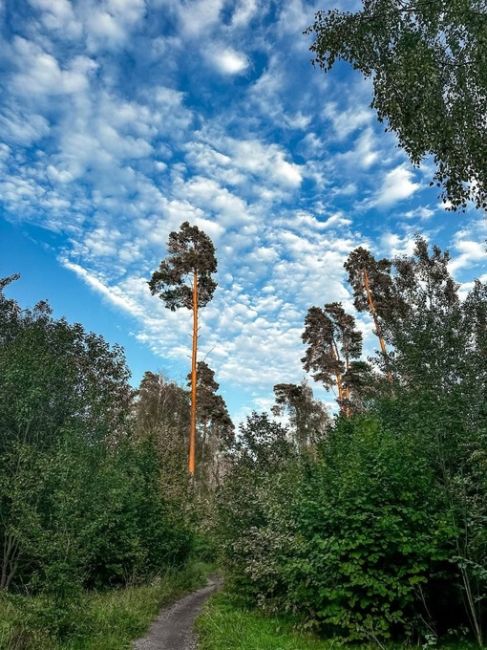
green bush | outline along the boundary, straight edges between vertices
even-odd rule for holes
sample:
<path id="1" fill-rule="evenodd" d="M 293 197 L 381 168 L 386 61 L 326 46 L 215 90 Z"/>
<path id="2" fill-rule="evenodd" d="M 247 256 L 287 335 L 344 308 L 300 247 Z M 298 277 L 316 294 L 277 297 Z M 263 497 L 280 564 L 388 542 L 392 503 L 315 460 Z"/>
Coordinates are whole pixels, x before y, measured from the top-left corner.
<path id="1" fill-rule="evenodd" d="M 283 433 L 274 428 L 274 438 L 268 440 L 263 454 L 258 450 L 238 449 L 234 455 L 232 470 L 220 495 L 220 544 L 231 587 L 246 598 L 272 612 L 291 612 L 298 615 L 305 626 L 352 641 L 380 642 L 393 639 L 425 640 L 468 622 L 462 607 L 459 570 L 454 561 L 457 530 L 444 497 L 444 491 L 424 445 L 416 435 L 400 435 L 382 423 L 378 416 L 366 415 L 340 419 L 321 447 L 316 459 L 281 454 L 270 472 L 268 464 L 270 448 L 286 439 Z M 269 421 L 253 416 L 244 429 L 269 429 Z M 449 603 L 443 612 L 436 602 Z"/>
<path id="2" fill-rule="evenodd" d="M 399 635 L 411 637 L 424 627 L 420 617 L 427 617 L 429 609 L 421 607 L 420 594 L 427 594 L 430 580 L 440 577 L 447 559 L 447 542 L 452 533 L 447 522 L 442 521 L 432 473 L 421 450 L 409 441 L 383 429 L 378 421 L 370 417 L 358 417 L 352 420 L 340 422 L 323 450 L 323 461 L 317 464 L 301 487 L 294 509 L 300 543 L 295 557 L 291 558 L 287 566 L 290 601 L 294 607 L 306 612 L 324 628 L 353 640 L 375 640 Z"/>

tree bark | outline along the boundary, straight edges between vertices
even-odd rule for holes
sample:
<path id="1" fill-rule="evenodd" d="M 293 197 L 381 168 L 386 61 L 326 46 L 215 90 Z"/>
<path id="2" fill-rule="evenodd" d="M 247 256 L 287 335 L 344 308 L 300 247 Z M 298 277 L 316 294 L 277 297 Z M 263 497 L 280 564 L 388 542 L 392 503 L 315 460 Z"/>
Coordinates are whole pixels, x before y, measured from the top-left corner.
<path id="1" fill-rule="evenodd" d="M 18 563 L 19 547 L 18 543 L 12 534 L 7 534 L 4 540 L 3 556 L 1 573 L 0 578 L 0 590 L 8 590 L 11 582 L 17 570 Z"/>
<path id="2" fill-rule="evenodd" d="M 379 322 L 375 304 L 370 287 L 367 270 L 363 270 L 363 275 L 364 287 L 366 291 L 370 314 L 372 316 L 377 335 L 385 362 L 387 363 L 388 355 L 385 341 L 382 334 L 382 330 Z M 392 376 L 389 370 L 387 372 L 387 378 L 389 382 L 392 382 Z"/>
<path id="3" fill-rule="evenodd" d="M 348 408 L 344 405 L 344 401 L 348 398 L 348 389 L 343 387 L 341 372 L 340 374 L 337 370 L 335 373 L 336 382 L 338 393 L 338 401 L 340 409 L 344 410 L 346 416 L 348 417 Z M 331 347 L 334 357 L 337 362 L 340 362 L 340 357 L 336 343 L 334 338 L 332 336 Z"/>
<path id="4" fill-rule="evenodd" d="M 188 470 L 191 476 L 194 477 L 196 465 L 196 425 L 197 403 L 197 355 L 198 333 L 198 275 L 195 269 L 193 280 L 193 328 L 192 351 L 191 389 L 191 411 L 188 460 Z"/>

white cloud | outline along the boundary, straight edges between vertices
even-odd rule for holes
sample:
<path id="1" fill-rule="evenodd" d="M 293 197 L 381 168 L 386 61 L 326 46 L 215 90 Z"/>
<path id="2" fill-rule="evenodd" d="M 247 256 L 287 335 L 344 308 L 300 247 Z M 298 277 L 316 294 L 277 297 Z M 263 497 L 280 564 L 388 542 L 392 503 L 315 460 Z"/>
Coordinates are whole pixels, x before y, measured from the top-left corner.
<path id="1" fill-rule="evenodd" d="M 33 42 L 17 35 L 14 40 L 13 46 L 16 56 L 16 64 L 19 70 L 12 78 L 12 87 L 18 94 L 30 97 L 34 95 L 56 95 L 77 93 L 85 90 L 89 84 L 89 77 L 97 67 L 97 63 L 89 57 L 82 55 L 75 56 L 62 69 L 56 58 Z"/>
<path id="2" fill-rule="evenodd" d="M 212 211 L 220 219 L 222 223 L 229 226 L 239 224 L 248 220 L 248 208 L 245 202 L 239 197 L 233 194 L 228 190 L 220 186 L 213 180 L 200 177 L 193 177 L 190 181 L 184 184 L 181 188 L 181 197 L 185 196 L 188 197 L 197 204 Z"/>
<path id="3" fill-rule="evenodd" d="M 29 145 L 39 140 L 48 134 L 49 130 L 49 124 L 46 118 L 41 115 L 33 113 L 27 117 L 12 110 L 7 108 L 0 116 L 0 129 L 5 140 L 23 145 Z"/>
<path id="4" fill-rule="evenodd" d="M 82 34 L 82 24 L 76 17 L 71 4 L 68 0 L 29 0 L 29 4 L 40 11 L 41 19 L 46 28 L 50 30 L 62 31 L 63 36 L 78 37 Z"/>
<path id="5" fill-rule="evenodd" d="M 460 253 L 450 263 L 449 267 L 452 274 L 456 273 L 460 270 L 482 261 L 486 262 L 487 254 L 485 242 L 481 242 L 463 239 L 456 242 L 455 249 Z"/>
<path id="6" fill-rule="evenodd" d="M 87 41 L 88 49 L 94 51 L 120 48 L 125 44 L 135 26 L 143 19 L 146 11 L 146 5 L 145 0 L 90 0 L 79 5 L 79 11 L 82 17 L 87 35 Z"/>
<path id="7" fill-rule="evenodd" d="M 236 27 L 241 28 L 246 26 L 256 13 L 259 7 L 257 0 L 239 0 L 232 16 L 232 27 Z"/>
<path id="8" fill-rule="evenodd" d="M 415 248 L 415 238 L 413 234 L 402 237 L 396 233 L 389 232 L 385 232 L 380 239 L 381 248 L 385 257 L 392 258 L 400 256 L 412 256 Z"/>
<path id="9" fill-rule="evenodd" d="M 384 179 L 382 186 L 376 196 L 374 203 L 381 206 L 389 206 L 399 201 L 410 197 L 420 188 L 419 184 L 413 181 L 413 173 L 404 165 L 400 165 L 386 173 Z"/>
<path id="10" fill-rule="evenodd" d="M 365 106 L 354 107 L 344 110 L 335 102 L 328 102 L 325 107 L 323 113 L 326 118 L 331 121 L 335 134 L 338 139 L 343 140 L 356 130 L 369 124 L 373 121 L 374 117 L 373 111 Z"/>
<path id="11" fill-rule="evenodd" d="M 224 6 L 224 0 L 175 0 L 174 5 L 178 15 L 182 31 L 186 34 L 193 37 L 198 36 L 210 29 L 218 22 L 222 10 Z"/>
<path id="12" fill-rule="evenodd" d="M 120 22 L 116 20 L 114 16 L 107 12 L 100 9 L 95 10 L 89 16 L 86 23 L 92 39 L 111 43 L 118 44 L 124 40 L 125 34 L 123 27 Z"/>
<path id="13" fill-rule="evenodd" d="M 216 49 L 211 53 L 210 58 L 213 64 L 221 73 L 231 75 L 239 74 L 243 72 L 248 68 L 249 64 L 248 58 L 243 54 L 229 47 L 221 49 Z"/>
<path id="14" fill-rule="evenodd" d="M 342 213 L 338 212 L 329 217 L 323 224 L 322 228 L 330 228 L 340 226 L 349 226 L 352 224 L 352 220 L 344 216 Z"/>
<path id="15" fill-rule="evenodd" d="M 279 184 L 284 186 L 293 187 L 297 187 L 301 184 L 302 178 L 302 173 L 299 165 L 289 162 L 286 158 L 284 151 L 278 145 L 265 145 L 256 140 L 234 140 L 233 142 L 229 142 L 231 150 L 240 168 L 252 173 L 267 174 Z"/>
<path id="16" fill-rule="evenodd" d="M 375 135 L 371 127 L 366 127 L 360 134 L 353 143 L 353 148 L 343 154 L 339 154 L 338 158 L 345 163 L 350 172 L 355 173 L 361 169 L 366 170 L 379 161 L 379 152 L 377 148 L 376 139 Z"/>
<path id="17" fill-rule="evenodd" d="M 93 289 L 99 293 L 113 305 L 134 316 L 142 316 L 141 311 L 138 305 L 121 291 L 118 287 L 109 287 L 92 273 L 91 273 L 80 265 L 74 263 L 64 258 L 61 262 L 63 266 L 76 274 L 87 284 Z"/>
<path id="18" fill-rule="evenodd" d="M 405 217 L 410 219 L 414 218 L 418 218 L 422 220 L 429 220 L 435 214 L 435 210 L 424 206 L 420 206 L 412 210 L 410 210 L 404 214 Z"/>
<path id="19" fill-rule="evenodd" d="M 190 160 L 199 170 L 215 177 L 220 181 L 233 185 L 242 185 L 249 182 L 253 184 L 254 194 L 258 193 L 255 183 L 257 178 L 268 191 L 275 185 L 285 190 L 292 190 L 298 188 L 302 182 L 304 167 L 288 160 L 289 155 L 283 148 L 273 143 L 268 144 L 257 139 L 233 138 L 221 133 L 220 130 L 203 130 L 197 134 L 199 140 L 188 143 L 187 148 L 190 155 Z M 268 196 L 275 197 L 272 191 Z"/>
<path id="20" fill-rule="evenodd" d="M 372 129 L 367 128 L 362 133 L 357 142 L 355 149 L 355 154 L 361 166 L 367 169 L 374 163 L 377 161 L 379 155 L 374 147 L 375 141 Z"/>
<path id="21" fill-rule="evenodd" d="M 294 130 L 301 130 L 308 129 L 312 121 L 313 116 L 309 109 L 309 102 L 310 98 L 307 92 L 294 93 L 295 81 L 289 74 L 289 67 L 284 53 L 279 51 L 273 53 L 269 58 L 266 68 L 258 78 L 250 86 L 248 90 L 248 100 L 250 105 L 273 121 L 278 128 L 284 127 Z"/>

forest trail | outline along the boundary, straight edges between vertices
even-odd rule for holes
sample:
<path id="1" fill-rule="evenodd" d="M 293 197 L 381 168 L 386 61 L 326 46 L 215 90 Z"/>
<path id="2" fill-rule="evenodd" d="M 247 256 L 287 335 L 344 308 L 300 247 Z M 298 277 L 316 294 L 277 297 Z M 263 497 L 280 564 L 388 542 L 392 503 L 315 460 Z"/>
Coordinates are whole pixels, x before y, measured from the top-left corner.
<path id="1" fill-rule="evenodd" d="M 201 589 L 188 595 L 162 610 L 145 637 L 134 642 L 133 650 L 194 650 L 198 647 L 193 629 L 195 620 L 204 604 L 209 597 L 221 584 L 218 577 L 213 576 L 208 579 L 208 585 Z"/>

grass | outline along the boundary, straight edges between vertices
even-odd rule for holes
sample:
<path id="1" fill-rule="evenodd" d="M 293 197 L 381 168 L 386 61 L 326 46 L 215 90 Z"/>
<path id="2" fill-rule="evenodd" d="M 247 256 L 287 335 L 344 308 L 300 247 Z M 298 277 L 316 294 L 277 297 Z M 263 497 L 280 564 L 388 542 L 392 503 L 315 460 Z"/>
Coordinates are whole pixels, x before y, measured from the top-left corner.
<path id="1" fill-rule="evenodd" d="M 32 616 L 32 612 L 41 611 L 38 599 L 14 598 L 5 595 L 0 597 L 0 650 L 129 650 L 134 639 L 143 635 L 162 606 L 178 598 L 186 592 L 196 589 L 205 583 L 210 567 L 201 563 L 192 563 L 183 569 L 169 571 L 149 585 L 129 587 L 103 592 L 88 592 L 84 594 L 81 603 L 77 603 L 73 615 L 76 619 L 76 625 L 79 631 L 78 635 L 64 642 L 57 641 L 47 634 L 39 622 L 39 617 Z"/>
<path id="2" fill-rule="evenodd" d="M 313 636 L 297 632 L 290 621 L 275 617 L 268 617 L 254 610 L 243 608 L 230 594 L 223 592 L 211 598 L 205 607 L 197 622 L 200 643 L 199 650 L 340 650 L 346 648 L 362 649 L 368 648 L 378 650 L 380 646 L 350 645 L 345 645 L 336 639 L 323 640 Z M 476 646 L 466 642 L 435 646 L 435 650 L 442 648 L 450 650 L 472 650 Z M 408 646 L 396 645 L 390 645 L 387 650 L 404 650 Z"/>
<path id="3" fill-rule="evenodd" d="M 337 641 L 321 640 L 310 635 L 300 634 L 293 630 L 291 623 L 279 618 L 267 617 L 255 611 L 240 607 L 231 596 L 223 592 L 210 599 L 197 622 L 200 645 L 200 650 L 328 650 L 345 647 Z"/>

